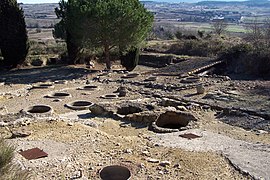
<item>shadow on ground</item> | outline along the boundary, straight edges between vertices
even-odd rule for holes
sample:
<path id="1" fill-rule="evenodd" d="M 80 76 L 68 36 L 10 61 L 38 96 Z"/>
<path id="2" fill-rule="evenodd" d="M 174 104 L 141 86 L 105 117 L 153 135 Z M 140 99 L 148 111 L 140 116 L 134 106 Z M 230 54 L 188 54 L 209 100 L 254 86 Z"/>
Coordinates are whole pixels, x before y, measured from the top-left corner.
<path id="1" fill-rule="evenodd" d="M 23 69 L 7 71 L 0 71 L 0 81 L 3 81 L 8 84 L 26 84 L 33 83 L 50 81 L 65 80 L 70 80 L 80 78 L 92 73 L 92 71 L 83 68 L 67 66 L 46 66 L 48 67 L 43 67 L 27 69 Z"/>

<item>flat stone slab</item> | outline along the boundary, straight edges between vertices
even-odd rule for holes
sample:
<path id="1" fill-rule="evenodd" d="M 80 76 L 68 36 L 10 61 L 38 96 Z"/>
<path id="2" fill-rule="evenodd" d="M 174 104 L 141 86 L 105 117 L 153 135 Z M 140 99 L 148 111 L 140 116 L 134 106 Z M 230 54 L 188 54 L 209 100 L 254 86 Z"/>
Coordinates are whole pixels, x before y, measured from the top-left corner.
<path id="1" fill-rule="evenodd" d="M 83 119 L 81 118 L 86 119 L 91 117 L 90 112 L 89 110 L 83 110 L 79 111 L 75 111 L 63 114 L 61 114 L 59 115 L 61 119 L 77 120 L 81 119 Z"/>
<path id="2" fill-rule="evenodd" d="M 163 146 L 170 147 L 179 148 L 191 151 L 211 151 L 220 152 L 225 155 L 225 157 L 229 159 L 234 166 L 242 172 L 247 173 L 256 179 L 270 179 L 270 145 L 249 143 L 241 140 L 237 140 L 224 135 L 219 134 L 201 130 L 197 129 L 183 131 L 167 134 L 157 134 L 156 136 L 152 136 L 151 141 L 158 144 Z M 179 136 L 179 135 L 188 133 L 193 133 L 197 135 L 203 137 L 199 138 L 190 140 Z"/>

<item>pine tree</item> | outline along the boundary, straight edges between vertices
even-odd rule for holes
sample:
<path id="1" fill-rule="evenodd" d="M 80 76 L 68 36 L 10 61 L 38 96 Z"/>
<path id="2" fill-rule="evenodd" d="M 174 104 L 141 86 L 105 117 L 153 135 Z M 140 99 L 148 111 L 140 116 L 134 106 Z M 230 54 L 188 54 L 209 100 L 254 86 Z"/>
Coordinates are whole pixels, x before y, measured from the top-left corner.
<path id="1" fill-rule="evenodd" d="M 145 39 L 151 29 L 154 17 L 140 2 L 139 0 L 67 0 L 66 5 L 63 0 L 59 4 L 60 6 L 55 13 L 62 19 L 62 23 L 64 23 L 66 30 L 66 34 L 71 36 L 71 38 L 66 37 L 67 46 L 74 44 L 81 48 L 102 49 L 105 56 L 107 69 L 111 69 L 110 54 L 111 50 L 118 48 L 123 52 L 128 50 L 132 47 L 138 47 Z"/>

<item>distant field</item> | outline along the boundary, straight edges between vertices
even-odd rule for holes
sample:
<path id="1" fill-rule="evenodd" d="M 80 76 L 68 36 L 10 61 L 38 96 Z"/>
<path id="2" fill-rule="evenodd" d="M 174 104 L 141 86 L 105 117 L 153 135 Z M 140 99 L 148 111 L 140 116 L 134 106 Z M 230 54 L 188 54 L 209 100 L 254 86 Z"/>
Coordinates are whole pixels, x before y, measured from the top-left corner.
<path id="1" fill-rule="evenodd" d="M 30 28 L 29 30 L 28 28 L 28 33 L 29 39 L 35 41 L 39 41 L 54 40 L 52 33 L 53 28 L 52 30 L 52 28 L 48 29 L 41 28 L 41 32 L 39 33 L 36 32 L 36 28 Z"/>
<path id="2" fill-rule="evenodd" d="M 161 25 L 166 24 L 166 25 L 170 24 L 172 26 L 176 28 L 193 31 L 197 31 L 196 32 L 199 30 L 207 31 L 208 32 L 213 31 L 213 28 L 212 28 L 210 23 L 206 23 L 192 22 L 182 22 L 164 21 L 160 21 L 155 24 Z M 227 28 L 227 31 L 230 33 L 242 33 L 246 32 L 246 29 L 242 25 L 230 24 L 229 25 Z"/>
<path id="3" fill-rule="evenodd" d="M 264 23 L 266 19 L 270 18 L 268 17 L 245 17 L 242 19 L 244 23 L 254 23 L 255 22 L 260 23 Z"/>

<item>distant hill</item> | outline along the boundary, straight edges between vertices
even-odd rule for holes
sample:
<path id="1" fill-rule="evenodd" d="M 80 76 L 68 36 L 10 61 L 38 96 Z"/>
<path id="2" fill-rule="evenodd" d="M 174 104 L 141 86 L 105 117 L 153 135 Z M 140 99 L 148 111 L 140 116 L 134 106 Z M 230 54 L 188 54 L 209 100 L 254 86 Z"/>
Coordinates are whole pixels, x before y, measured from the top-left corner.
<path id="1" fill-rule="evenodd" d="M 197 3 L 202 1 L 204 0 L 152 0 L 152 2 L 161 2 L 176 3 L 182 2 L 191 3 Z M 224 1 L 222 0 L 211 0 L 215 2 L 220 1 Z M 234 1 L 236 0 L 227 0 L 225 1 L 230 2 Z M 244 0 L 237 0 L 240 1 L 246 1 Z M 143 1 L 145 0 L 141 0 Z M 257 0 L 255 0 L 253 0 L 255 1 Z M 259 1 L 261 0 L 258 0 Z"/>
<path id="2" fill-rule="evenodd" d="M 270 7 L 270 1 L 268 0 L 256 0 L 240 1 L 241 0 L 235 1 L 224 1 L 213 0 L 209 1 L 201 1 L 196 4 L 201 5 L 231 5 L 238 4 L 250 6 L 257 7 Z"/>

